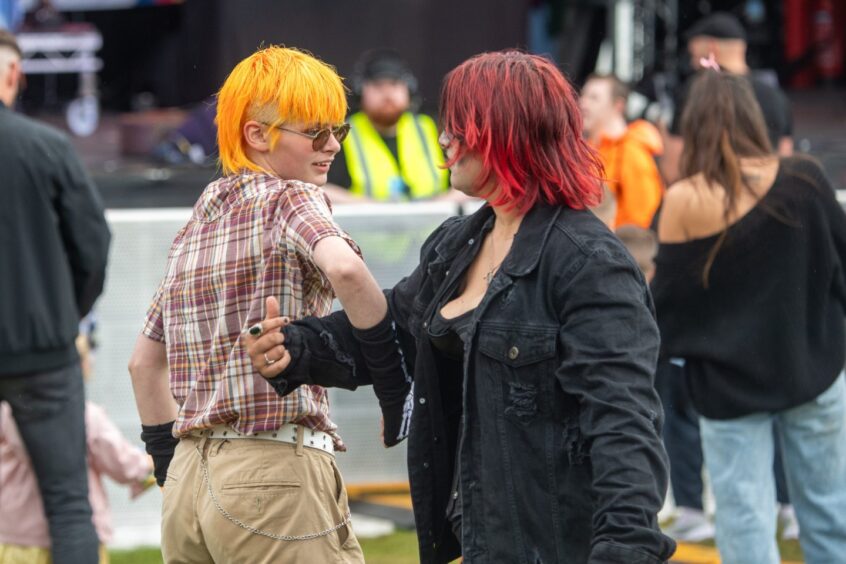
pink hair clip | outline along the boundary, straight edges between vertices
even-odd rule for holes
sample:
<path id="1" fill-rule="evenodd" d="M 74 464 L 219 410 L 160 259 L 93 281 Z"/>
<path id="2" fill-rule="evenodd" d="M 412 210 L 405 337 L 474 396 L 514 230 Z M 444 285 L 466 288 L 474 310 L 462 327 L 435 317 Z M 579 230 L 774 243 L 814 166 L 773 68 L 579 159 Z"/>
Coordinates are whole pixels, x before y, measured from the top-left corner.
<path id="1" fill-rule="evenodd" d="M 711 69 L 720 72 L 721 69 L 715 58 L 713 51 L 708 57 L 704 57 L 700 58 L 700 66 L 704 69 Z"/>

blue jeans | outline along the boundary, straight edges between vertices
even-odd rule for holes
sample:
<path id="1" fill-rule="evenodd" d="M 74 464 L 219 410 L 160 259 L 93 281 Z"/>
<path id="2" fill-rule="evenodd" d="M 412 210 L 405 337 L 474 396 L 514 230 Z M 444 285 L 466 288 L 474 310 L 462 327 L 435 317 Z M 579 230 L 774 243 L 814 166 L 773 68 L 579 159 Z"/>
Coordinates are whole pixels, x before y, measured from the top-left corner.
<path id="1" fill-rule="evenodd" d="M 670 463 L 672 493 L 676 505 L 702 511 L 704 486 L 702 476 L 703 459 L 699 425 L 699 416 L 693 405 L 684 371 L 684 361 L 680 359 L 662 359 L 658 362 L 655 385 L 663 405 L 665 416 L 663 431 L 663 439 Z M 780 451 L 780 442 L 775 442 L 775 462 L 773 470 L 775 474 L 777 499 L 780 504 L 790 504 Z M 774 428 L 774 433 L 778 435 L 778 430 Z"/>
<path id="2" fill-rule="evenodd" d="M 84 387 L 80 367 L 77 363 L 60 369 L 37 373 L 16 375 L 0 375 L 0 399 L 7 401 L 31 460 L 37 480 L 50 530 L 52 559 L 54 564 L 92 564 L 98 561 L 99 542 L 92 520 L 92 512 L 88 498 L 87 451 L 84 421 Z"/>
<path id="3" fill-rule="evenodd" d="M 716 500 L 716 541 L 724 564 L 776 564 L 780 561 L 775 538 L 776 526 L 775 489 L 772 469 L 774 453 L 773 427 L 778 424 L 788 487 L 800 526 L 800 541 L 807 564 L 833 564 L 846 562 L 846 386 L 842 373 L 830 388 L 811 401 L 797 407 L 775 413 L 761 413 L 730 420 L 700 419 L 703 449 Z"/>

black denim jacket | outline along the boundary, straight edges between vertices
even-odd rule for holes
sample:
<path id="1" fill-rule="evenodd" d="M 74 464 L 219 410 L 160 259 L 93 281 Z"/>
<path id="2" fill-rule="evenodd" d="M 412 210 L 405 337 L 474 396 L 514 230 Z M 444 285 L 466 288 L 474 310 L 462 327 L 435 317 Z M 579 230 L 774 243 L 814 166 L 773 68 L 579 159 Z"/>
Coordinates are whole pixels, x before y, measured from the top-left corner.
<path id="1" fill-rule="evenodd" d="M 465 354 L 463 375 L 443 372 L 425 329 L 448 288 L 463 276 L 477 252 L 492 212 L 487 205 L 474 215 L 447 220 L 424 244 L 419 267 L 386 294 L 407 359 L 413 366 L 413 408 L 408 449 L 408 468 L 422 563 L 447 563 L 463 552 L 464 563 L 537 563 L 652 564 L 666 561 L 674 551 L 675 542 L 660 533 L 657 522 L 668 482 L 667 459 L 660 436 L 662 410 L 653 383 L 659 340 L 652 304 L 643 276 L 618 239 L 589 212 L 538 205 L 524 219 L 512 247 L 476 311 L 472 341 Z M 333 347 L 354 348 L 345 316 L 336 313 L 329 321 L 309 320 Z M 444 516 L 450 498 L 460 495 L 463 502 L 462 535 L 460 546 Z M 367 382 L 366 368 L 354 351 L 345 358 L 358 384 Z M 460 491 L 452 491 L 454 469 L 459 472 Z"/>

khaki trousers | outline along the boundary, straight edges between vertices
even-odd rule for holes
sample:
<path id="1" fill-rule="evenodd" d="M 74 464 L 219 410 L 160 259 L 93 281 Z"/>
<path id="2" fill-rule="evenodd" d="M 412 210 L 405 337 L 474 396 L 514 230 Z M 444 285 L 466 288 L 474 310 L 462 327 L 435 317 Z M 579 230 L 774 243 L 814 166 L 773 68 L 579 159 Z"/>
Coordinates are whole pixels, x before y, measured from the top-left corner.
<path id="1" fill-rule="evenodd" d="M 197 563 L 279 563 L 283 564 L 364 563 L 362 551 L 349 523 L 331 532 L 306 540 L 281 540 L 262 535 L 255 530 L 279 536 L 305 536 L 326 531 L 343 522 L 349 513 L 347 493 L 333 456 L 323 451 L 296 445 L 260 439 L 218 439 L 187 437 L 178 442 L 163 490 L 162 555 L 166 564 Z M 212 493 L 204 478 L 203 461 L 207 467 Z"/>

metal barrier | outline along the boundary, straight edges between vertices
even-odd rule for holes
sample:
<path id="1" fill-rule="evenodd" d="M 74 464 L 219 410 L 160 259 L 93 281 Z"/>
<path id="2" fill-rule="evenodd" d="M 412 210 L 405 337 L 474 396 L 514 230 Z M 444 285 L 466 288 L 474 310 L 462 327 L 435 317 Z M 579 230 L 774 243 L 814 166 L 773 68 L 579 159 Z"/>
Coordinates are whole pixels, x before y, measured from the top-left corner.
<path id="1" fill-rule="evenodd" d="M 164 272 L 168 250 L 174 236 L 190 216 L 190 209 L 158 209 L 154 210 L 108 210 L 107 215 L 113 234 L 113 238 L 106 289 L 97 306 L 99 347 L 94 360 L 94 377 L 88 385 L 88 398 L 102 406 L 124 434 L 140 446 L 140 424 L 126 366 L 135 340 L 139 333 L 147 307 Z M 340 225 L 359 243 L 369 267 L 382 287 L 391 287 L 418 264 L 420 246 L 435 227 L 462 209 L 453 203 L 424 203 L 351 206 L 338 206 L 335 216 Z M 364 388 L 354 392 L 330 390 L 331 413 L 349 450 L 337 456 L 338 464 L 348 484 L 407 481 L 404 444 L 386 451 L 379 441 L 379 410 L 372 389 Z M 150 491 L 134 502 L 129 502 L 127 490 L 110 483 L 107 487 L 112 507 L 115 527 L 114 546 L 158 545 L 161 499 L 159 491 Z"/>

